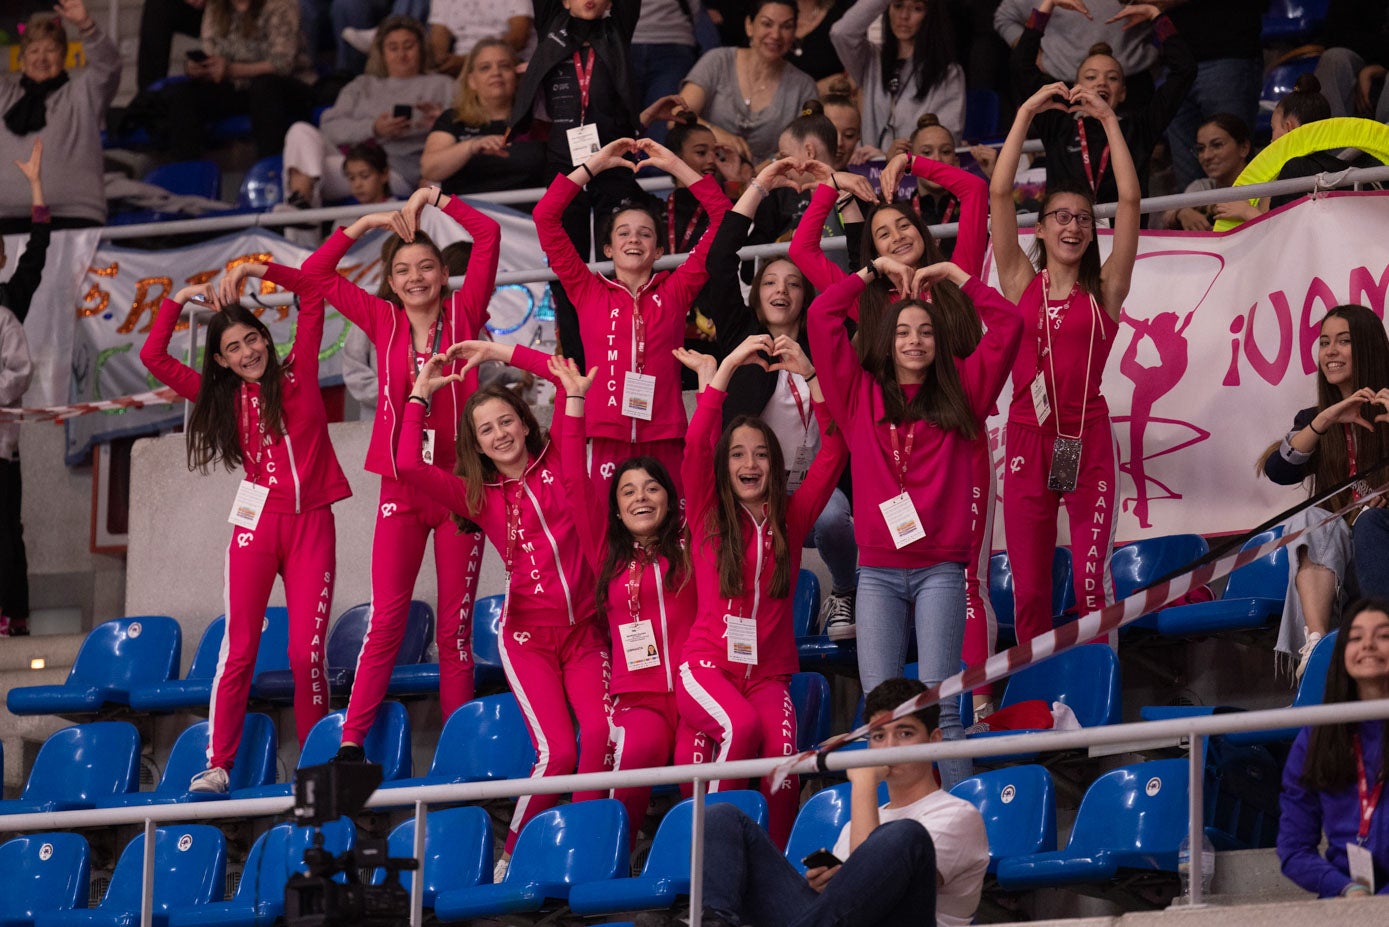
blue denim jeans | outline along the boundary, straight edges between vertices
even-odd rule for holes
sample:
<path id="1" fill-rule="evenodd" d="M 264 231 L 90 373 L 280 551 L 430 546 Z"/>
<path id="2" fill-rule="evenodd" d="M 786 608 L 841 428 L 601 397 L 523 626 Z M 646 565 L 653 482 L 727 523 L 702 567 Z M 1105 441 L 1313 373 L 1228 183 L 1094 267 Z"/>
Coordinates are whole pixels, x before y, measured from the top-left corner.
<path id="1" fill-rule="evenodd" d="M 696 62 L 698 52 L 694 46 L 675 44 L 632 44 L 629 48 L 629 63 L 633 79 L 636 83 L 643 108 L 664 96 L 678 93 L 684 79 Z M 646 135 L 664 144 L 668 130 L 664 121 L 659 120 L 646 129 Z"/>
<path id="2" fill-rule="evenodd" d="M 821 892 L 816 893 L 757 824 L 732 804 L 714 804 L 705 810 L 704 909 L 734 924 L 761 927 L 867 927 L 871 925 L 934 924 L 936 867 L 934 847 L 928 831 L 916 821 L 904 820 L 880 825 L 850 856 Z"/>
<path id="3" fill-rule="evenodd" d="M 1389 599 L 1389 508 L 1365 508 L 1356 519 L 1352 527 L 1352 539 L 1354 551 L 1354 566 L 1361 595 L 1368 598 Z"/>
<path id="4" fill-rule="evenodd" d="M 1262 63 L 1256 59 L 1225 58 L 1201 62 L 1198 66 L 1197 78 L 1186 98 L 1169 125 L 1166 133 L 1176 177 L 1176 191 L 1183 191 L 1190 182 L 1205 176 L 1194 154 L 1197 131 L 1202 123 L 1216 113 L 1227 112 L 1240 117 L 1253 130 L 1258 111 L 1258 103 L 1262 82 Z"/>
<path id="5" fill-rule="evenodd" d="M 887 679 L 901 676 L 913 625 L 916 633 L 919 679 L 930 687 L 960 671 L 965 620 L 964 564 L 950 562 L 917 569 L 861 567 L 856 602 L 857 645 L 860 680 L 865 694 Z M 957 698 L 941 701 L 940 727 L 946 740 L 964 739 Z M 968 758 L 938 761 L 943 786 L 947 789 L 972 774 L 972 763 Z"/>
<path id="6" fill-rule="evenodd" d="M 858 551 L 853 531 L 852 506 L 843 491 L 836 488 L 806 539 L 804 547 L 817 549 L 831 576 L 832 582 L 831 592 L 837 594 L 847 594 L 855 590 Z"/>

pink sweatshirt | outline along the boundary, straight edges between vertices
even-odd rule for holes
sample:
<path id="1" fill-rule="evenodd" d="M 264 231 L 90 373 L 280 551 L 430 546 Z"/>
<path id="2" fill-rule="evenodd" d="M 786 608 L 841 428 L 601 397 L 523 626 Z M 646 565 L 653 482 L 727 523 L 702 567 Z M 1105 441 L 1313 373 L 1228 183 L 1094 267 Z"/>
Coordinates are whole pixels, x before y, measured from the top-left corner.
<path id="1" fill-rule="evenodd" d="M 688 309 L 708 278 L 705 262 L 707 251 L 730 204 L 714 178 L 707 175 L 689 188 L 709 215 L 709 227 L 683 264 L 672 272 L 655 273 L 635 296 L 622 284 L 590 271 L 561 225 L 561 215 L 581 189 L 562 174 L 557 176 L 533 211 L 538 237 L 549 262 L 576 308 L 587 363 L 599 371 L 586 400 L 587 436 L 637 442 L 684 438 L 686 424 L 680 384 L 681 369 L 671 352 L 683 344 Z M 622 403 L 625 375 L 632 370 L 656 377 L 651 421 L 623 416 Z M 645 325 L 644 363 L 641 371 L 637 371 L 638 340 L 634 322 L 639 311 Z"/>
<path id="2" fill-rule="evenodd" d="M 529 460 L 523 475 L 516 479 L 498 478 L 485 484 L 482 510 L 473 513 L 467 505 L 467 485 L 459 476 L 424 464 L 420 450 L 425 408 L 421 403 L 405 401 L 404 420 L 395 461 L 402 479 L 421 488 L 448 509 L 476 522 L 507 564 L 509 581 L 505 620 L 507 628 L 568 626 L 596 619 L 593 572 L 584 553 L 574 514 L 575 505 L 584 498 L 582 486 L 589 482 L 584 466 L 569 466 L 559 453 L 568 416 L 556 415 L 549 440 L 539 455 Z M 512 365 L 555 382 L 548 369 L 548 355 L 516 345 Z M 563 408 L 565 393 L 557 382 L 557 408 Z"/>
<path id="3" fill-rule="evenodd" d="M 951 260 L 972 276 L 980 275 L 988 242 L 988 186 L 987 181 L 957 167 L 922 157 L 914 157 L 910 165 L 913 176 L 941 185 L 960 200 L 959 231 Z M 792 238 L 788 256 L 819 292 L 823 292 L 847 274 L 825 255 L 820 243 L 822 229 L 840 193 L 831 184 L 819 184 Z M 862 234 L 860 259 L 876 256 L 870 229 L 865 227 Z M 858 308 L 855 304 L 848 316 L 857 322 Z"/>
<path id="4" fill-rule="evenodd" d="M 257 456 L 260 385 L 242 382 L 238 388 L 236 408 L 245 476 L 250 482 L 270 488 L 264 511 L 279 514 L 296 514 L 326 506 L 352 495 L 349 485 L 336 457 L 327 432 L 327 417 L 319 385 L 319 349 L 324 327 L 323 300 L 309 298 L 301 303 L 292 350 L 281 363 L 283 380 L 281 398 L 285 435 L 264 435 L 268 441 Z M 201 374 L 167 353 L 182 306 L 165 298 L 139 355 L 150 373 L 186 399 L 197 400 L 202 381 Z"/>
<path id="5" fill-rule="evenodd" d="M 765 519 L 759 526 L 741 505 L 739 515 L 744 553 L 744 595 L 732 600 L 720 594 L 716 536 L 709 537 L 708 517 L 717 505 L 714 468 L 728 463 L 715 460 L 714 451 L 721 435 L 722 407 L 727 394 L 710 386 L 702 392 L 689 427 L 683 471 L 687 495 L 686 505 L 692 538 L 692 556 L 699 601 L 698 615 L 685 647 L 684 661 L 708 661 L 732 675 L 758 678 L 795 673 L 799 667 L 793 631 L 793 595 L 775 599 L 768 595 L 774 571 L 770 550 L 770 526 Z M 824 431 L 830 423 L 824 403 L 813 403 L 822 433 L 822 445 L 799 489 L 790 496 L 786 508 L 786 536 L 790 561 L 789 570 L 793 591 L 799 572 L 804 540 L 832 494 L 849 453 L 842 430 Z M 758 663 L 754 666 L 729 661 L 724 631 L 728 614 L 756 621 Z"/>
<path id="6" fill-rule="evenodd" d="M 855 451 L 851 463 L 855 533 L 861 566 L 914 569 L 942 562 L 967 562 L 970 552 L 969 488 L 976 445 L 957 432 L 923 421 L 897 426 L 898 444 L 905 452 L 908 432 L 914 435 L 907 460 L 906 487 L 927 535 L 898 550 L 890 534 L 880 504 L 900 494 L 898 471 L 893 462 L 893 444 L 880 383 L 863 369 L 842 325 L 866 286 L 858 275 L 850 275 L 821 294 L 809 308 L 809 335 L 823 382 L 838 384 L 838 389 L 826 392 L 826 403 Z M 970 357 L 954 360 L 968 401 L 980 426 L 1003 386 L 1021 338 L 1022 320 L 1016 306 L 973 277 L 962 287 L 983 320 L 987 333 Z"/>
<path id="7" fill-rule="evenodd" d="M 673 693 L 677 667 L 681 661 L 685 643 L 696 617 L 697 605 L 697 587 L 692 571 L 678 589 L 667 590 L 666 580 L 671 568 L 665 557 L 657 557 L 638 571 L 634 558 L 609 581 L 606 620 L 612 643 L 612 675 L 609 688 L 611 693 Z M 592 481 L 585 481 L 584 492 L 574 510 L 583 550 L 596 577 L 599 572 L 608 547 L 608 492 L 599 493 Z M 637 618 L 649 619 L 660 659 L 660 665 L 638 670 L 628 670 L 619 627 Z M 566 467 L 586 473 L 586 449 L 581 418 L 569 416 L 564 429 L 561 448 Z M 631 610 L 629 583 L 639 575 L 638 602 L 635 614 Z"/>
<path id="8" fill-rule="evenodd" d="M 365 464 L 367 471 L 398 479 L 395 456 L 403 418 L 403 405 L 411 390 L 417 365 L 409 322 L 402 307 L 367 293 L 338 273 L 338 264 L 355 242 L 339 229 L 302 264 L 304 282 L 368 335 L 377 353 L 379 400 Z M 499 223 L 453 196 L 442 210 L 461 225 L 474 240 L 464 284 L 443 305 L 440 350 L 457 342 L 477 338 L 488 318 L 488 305 L 494 292 L 500 245 Z M 467 398 L 476 388 L 476 374 L 472 370 L 463 384 L 453 383 L 435 394 L 426 426 L 435 430 L 434 466 L 451 473 L 455 462 L 456 423 Z M 282 266 L 271 264 L 264 278 L 285 286 Z M 460 360 L 444 366 L 444 374 L 456 372 L 464 363 Z"/>
<path id="9" fill-rule="evenodd" d="M 1007 420 L 1037 427 L 1037 417 L 1031 396 L 1031 386 L 1040 369 L 1044 370 L 1052 412 L 1041 427 L 1047 433 L 1079 434 L 1083 422 L 1108 416 L 1107 402 L 1101 392 L 1101 381 L 1108 357 L 1117 339 L 1119 325 L 1078 286 L 1055 313 L 1044 309 L 1046 298 L 1044 274 L 1038 273 L 1027 287 L 1019 303 L 1024 322 L 1020 347 L 1013 362 L 1013 392 Z M 1051 320 L 1050 337 L 1042 327 L 1044 317 Z M 1050 346 L 1052 361 L 1043 360 L 1042 354 Z"/>

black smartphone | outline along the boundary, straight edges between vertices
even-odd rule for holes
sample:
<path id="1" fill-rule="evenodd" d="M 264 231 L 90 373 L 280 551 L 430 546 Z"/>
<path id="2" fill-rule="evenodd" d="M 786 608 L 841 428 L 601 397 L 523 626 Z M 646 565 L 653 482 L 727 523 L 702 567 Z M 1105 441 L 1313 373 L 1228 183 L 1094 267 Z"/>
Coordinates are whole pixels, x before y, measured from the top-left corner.
<path id="1" fill-rule="evenodd" d="M 829 851 L 821 848 L 803 858 L 802 863 L 809 869 L 822 867 L 829 868 L 842 865 L 842 861 Z"/>
<path id="2" fill-rule="evenodd" d="M 186 52 L 187 59 L 191 61 L 201 63 L 207 60 L 209 56 L 203 49 L 194 49 Z"/>
<path id="3" fill-rule="evenodd" d="M 393 117 L 408 119 L 412 118 L 413 109 L 410 105 L 402 104 L 396 104 L 393 109 Z"/>

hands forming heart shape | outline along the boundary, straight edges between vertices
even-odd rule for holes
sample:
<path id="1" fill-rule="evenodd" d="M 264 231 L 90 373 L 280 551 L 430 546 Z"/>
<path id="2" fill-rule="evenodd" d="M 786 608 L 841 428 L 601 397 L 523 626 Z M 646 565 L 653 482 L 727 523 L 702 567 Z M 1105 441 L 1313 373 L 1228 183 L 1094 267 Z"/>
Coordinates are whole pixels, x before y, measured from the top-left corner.
<path id="1" fill-rule="evenodd" d="M 1024 105 L 1030 109 L 1033 115 L 1050 110 L 1054 110 L 1099 119 L 1112 115 L 1113 111 L 1109 104 L 1093 90 L 1078 85 L 1069 86 L 1063 82 L 1055 82 L 1039 89 Z"/>

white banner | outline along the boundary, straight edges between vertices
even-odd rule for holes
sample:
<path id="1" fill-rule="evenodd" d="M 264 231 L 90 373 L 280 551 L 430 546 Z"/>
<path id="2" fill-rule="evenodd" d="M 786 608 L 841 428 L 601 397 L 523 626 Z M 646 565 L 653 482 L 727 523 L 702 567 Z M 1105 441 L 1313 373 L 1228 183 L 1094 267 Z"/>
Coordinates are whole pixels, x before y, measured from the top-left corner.
<path id="1" fill-rule="evenodd" d="M 1120 460 L 1118 542 L 1177 533 L 1223 534 L 1252 527 L 1307 496 L 1304 488 L 1275 486 L 1254 471 L 1261 454 L 1287 432 L 1296 410 L 1315 403 L 1316 346 L 1321 319 L 1330 308 L 1347 303 L 1367 305 L 1383 320 L 1389 279 L 1389 193 L 1335 193 L 1272 212 L 1229 233 L 1148 232 L 1142 235 L 1132 285 L 1104 377 L 1103 391 L 1111 411 Z M 1011 384 L 1000 399 L 1000 413 L 988 422 L 1000 488 L 1008 458 L 1002 435 Z M 996 524 L 995 550 L 1005 547 L 1001 517 Z M 1025 249 L 1032 247 L 1031 233 L 1022 236 Z M 1101 246 L 1107 255 L 1108 235 L 1102 233 Z M 989 274 L 997 281 L 990 254 Z"/>

